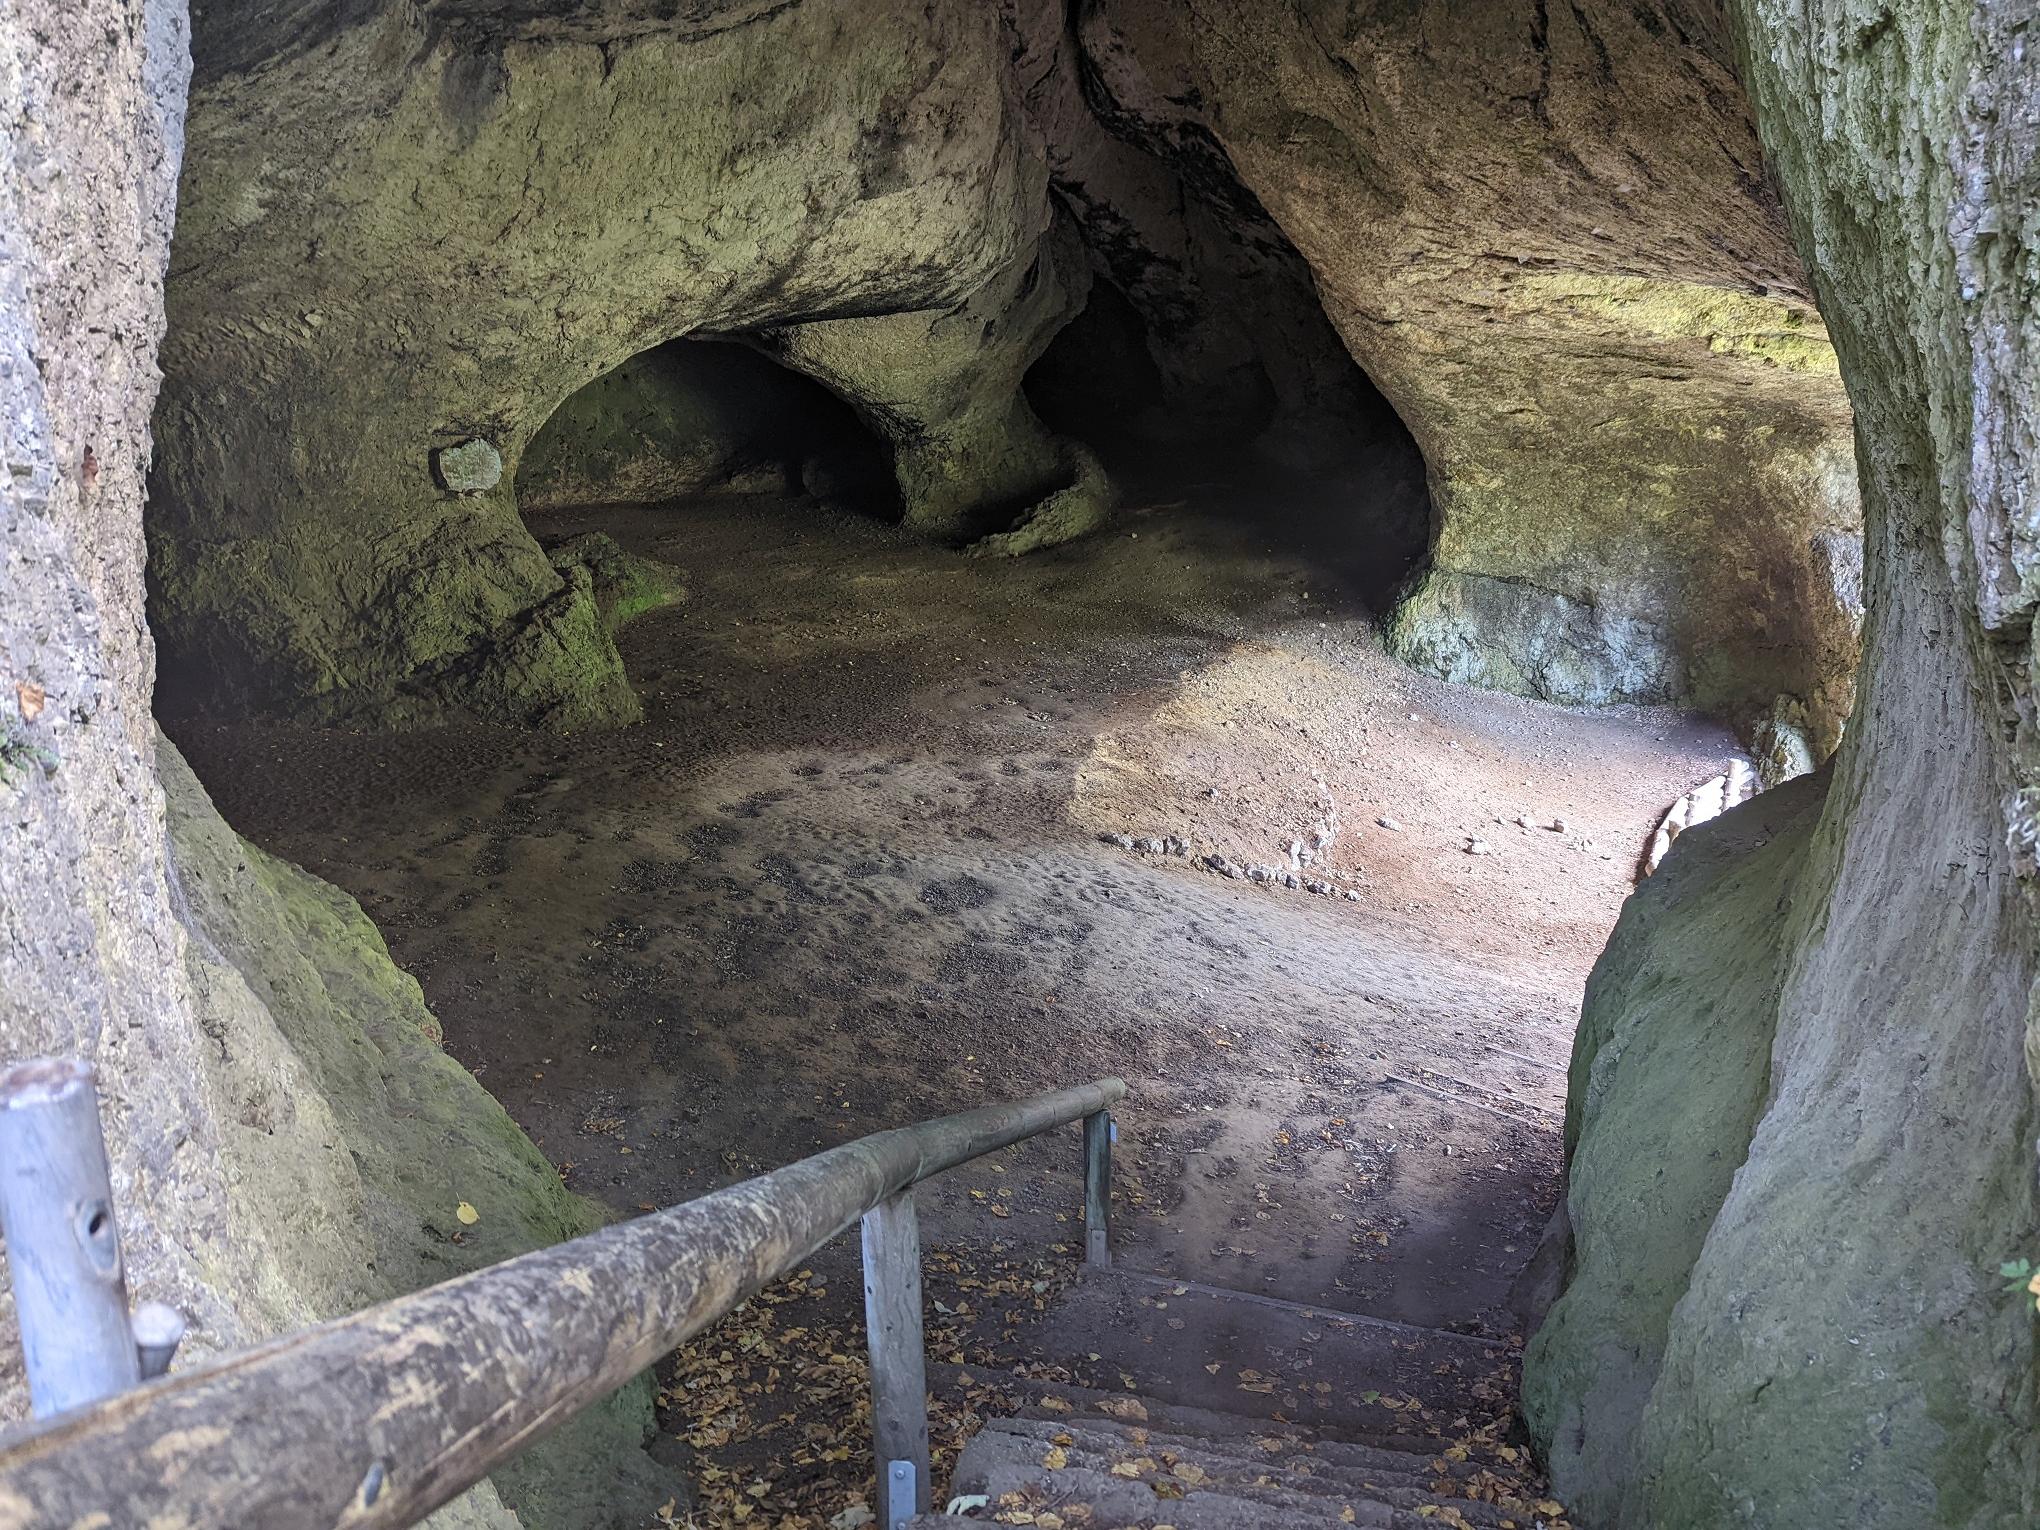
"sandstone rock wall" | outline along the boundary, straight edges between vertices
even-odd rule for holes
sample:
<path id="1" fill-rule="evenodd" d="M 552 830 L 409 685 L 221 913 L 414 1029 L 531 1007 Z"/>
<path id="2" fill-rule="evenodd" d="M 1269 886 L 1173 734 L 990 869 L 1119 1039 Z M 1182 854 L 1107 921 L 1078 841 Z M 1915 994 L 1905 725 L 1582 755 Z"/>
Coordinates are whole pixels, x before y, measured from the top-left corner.
<path id="1" fill-rule="evenodd" d="M 689 8 L 686 25 L 639 6 L 590 4 L 555 12 L 453 3 L 337 10 L 312 31 L 252 0 L 224 0 L 203 14 L 171 303 L 162 457 L 152 524 L 155 607 L 170 699 L 399 723 L 463 710 L 569 726 L 629 720 L 636 710 L 611 644 L 518 521 L 512 490 L 522 449 L 562 399 L 631 357 L 684 333 L 946 311 L 1031 262 L 1050 221 L 1045 169 L 1012 98 L 997 14 L 984 6 L 879 0 L 843 7 L 724 2 Z M 454 495 L 434 480 L 432 451 L 477 436 L 496 445 L 506 469 L 494 488 Z"/>
<path id="2" fill-rule="evenodd" d="M 0 16 L 0 842 L 0 1058 L 76 1054 L 97 1065 L 132 1294 L 174 1304 L 193 1324 L 185 1355 L 196 1359 L 586 1227 L 588 1214 L 475 1082 L 438 1051 L 431 1017 L 350 899 L 242 845 L 167 751 L 161 763 L 172 789 L 168 820 L 149 705 L 154 650 L 143 620 L 142 501 L 188 56 L 183 6 L 164 0 L 25 0 Z M 642 1388 L 592 1423 L 568 1450 L 606 1477 L 629 1480 L 649 1407 Z M 17 1417 L 25 1406 L 10 1304 L 0 1295 L 0 1407 Z M 548 1483 L 562 1480 L 541 1465 L 516 1490 L 541 1511 L 526 1523 L 586 1523 Z M 470 1183 L 499 1209 L 464 1246 L 450 1242 L 450 1212 Z M 444 1524 L 516 1524 L 487 1483 L 444 1512 Z"/>
<path id="3" fill-rule="evenodd" d="M 1818 827 L 1789 873 L 1771 848 L 1744 866 L 1783 930 L 1776 1000 L 1747 983 L 1750 937 L 1709 940 L 1706 879 L 1633 916 L 1698 974 L 1685 1000 L 1630 1011 L 1616 1027 L 1661 1035 L 1656 1045 L 1590 1064 L 1571 1199 L 1582 1240 L 1576 1279 L 1532 1353 L 1529 1382 L 1563 1492 L 1603 1507 L 1609 1524 L 1640 1527 L 1775 1524 L 2026 1526 L 2040 1518 L 2032 1304 L 2000 1287 L 1996 1265 L 2040 1247 L 2035 1190 L 2033 829 L 2032 596 L 2036 410 L 2040 398 L 2040 69 L 2029 6 L 1998 0 L 1879 7 L 1745 0 L 1740 10 L 1744 73 L 1855 403 L 1867 530 L 1868 642 L 1859 700 Z M 1630 1301 L 1587 1247 L 1588 1230 L 1624 1225 L 1624 1203 L 1659 1188 L 1638 1109 L 1666 1086 L 1682 1027 L 1771 1032 L 1761 1107 L 1718 1211 L 1707 1207 L 1718 1175 L 1673 1186 L 1684 1212 L 1657 1225 L 1627 1219 L 1654 1285 Z M 1580 1451 L 1565 1437 L 1571 1418 L 1597 1411 L 1589 1333 L 1599 1310 L 1629 1332 L 1647 1326 L 1675 1293 L 1658 1361 L 1631 1347 L 1629 1396 L 1645 1396 L 1630 1453 Z M 1739 1132 L 1722 1133 L 1714 1150 L 1733 1157 Z M 1676 846 L 1669 870 L 1710 841 Z"/>
<path id="4" fill-rule="evenodd" d="M 1309 267 L 1220 155 L 1191 161 L 1152 142 L 1141 124 L 1101 89 L 1074 20 L 1084 10 L 1055 0 L 1001 0 L 1015 44 L 1013 68 L 1025 110 L 1044 148 L 1055 193 L 1080 227 L 1094 266 L 1140 317 L 1142 343 L 1156 368 L 1163 406 L 1151 420 L 1113 419 L 1110 426 L 1175 450 L 1252 452 L 1278 465 L 1316 471 L 1337 470 L 1384 433 L 1386 407 L 1325 316 Z"/>
<path id="5" fill-rule="evenodd" d="M 1258 5 L 1251 0 L 1086 0 L 1080 32 L 1094 90 L 1174 163 L 1237 174 L 1308 263 L 1328 315 L 1424 448 L 1439 523 L 1432 572 L 1399 610 L 1391 638 L 1403 657 L 1447 676 L 1565 701 L 1689 700 L 1750 721 L 1780 694 L 1803 698 L 1832 748 L 1855 660 L 1857 512 L 1846 397 L 1764 167 L 1721 21 L 1708 6 L 1485 0 L 1479 4 Z"/>
<path id="6" fill-rule="evenodd" d="M 994 534 L 1032 506 L 1088 480 L 1093 525 L 1110 507 L 1083 448 L 1057 439 L 1040 423 L 1022 391 L 1023 377 L 1054 336 L 1082 307 L 1090 284 L 1089 265 L 1073 228 L 1065 222 L 1053 225 L 1019 263 L 953 307 L 827 321 L 768 330 L 761 341 L 790 366 L 821 379 L 854 402 L 869 424 L 892 448 L 904 503 L 904 525 L 952 544 Z"/>
<path id="7" fill-rule="evenodd" d="M 1802 866 L 1826 794 L 1826 776 L 1806 776 L 1680 836 L 1674 853 L 1632 896 L 1590 981 L 1574 1051 L 1568 1102 L 1568 1203 L 1561 1233 L 1570 1235 L 1570 1266 L 1564 1295 L 1534 1337 L 1527 1361 L 1526 1411 L 1572 1514 L 1586 1526 L 1621 1524 L 1623 1487 L 1641 1470 L 1636 1453 L 1638 1426 L 1661 1374 L 1667 1330 L 1764 1108 L 1790 921 L 1780 915 Z"/>

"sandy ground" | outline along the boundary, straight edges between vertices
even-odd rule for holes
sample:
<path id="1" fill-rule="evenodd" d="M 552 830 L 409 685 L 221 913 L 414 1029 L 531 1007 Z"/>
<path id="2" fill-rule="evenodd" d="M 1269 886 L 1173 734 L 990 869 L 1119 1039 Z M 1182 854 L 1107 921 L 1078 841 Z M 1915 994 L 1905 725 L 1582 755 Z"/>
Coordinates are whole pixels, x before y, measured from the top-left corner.
<path id="1" fill-rule="evenodd" d="M 174 729 L 231 823 L 359 897 L 443 1020 L 447 1041 L 581 1189 L 627 1212 L 680 1200 L 872 1130 L 1109 1073 L 1125 1077 L 1116 1239 L 1123 1268 L 1470 1335 L 1507 1336 L 1506 1296 L 1559 1192 L 1564 1073 L 1580 992 L 1658 813 L 1723 764 L 1733 741 L 1715 725 L 1657 712 L 1582 713 L 1451 686 L 1408 673 L 1380 652 L 1348 549 L 1275 545 L 1259 526 L 1280 508 L 1244 500 L 1137 508 L 1106 537 L 1018 562 L 971 561 L 781 498 L 730 498 L 581 514 L 540 534 L 596 527 L 688 571 L 690 599 L 627 628 L 622 646 L 650 716 L 630 731 L 560 738 L 473 728 L 388 737 L 250 725 Z M 1077 1254 L 1080 1191 L 1075 1130 L 948 1176 L 922 1194 L 925 1236 L 946 1258 L 1059 1261 Z M 1322 879 L 1330 896 L 1225 876 L 1204 859 L 1290 870 L 1290 843 L 1337 828 L 1301 877 Z M 816 1268 L 855 1311 L 854 1248 L 838 1244 Z M 1086 1377 L 1050 1322 L 1032 1335 L 1033 1356 Z M 1111 836 L 1184 840 L 1185 854 L 1121 848 Z"/>

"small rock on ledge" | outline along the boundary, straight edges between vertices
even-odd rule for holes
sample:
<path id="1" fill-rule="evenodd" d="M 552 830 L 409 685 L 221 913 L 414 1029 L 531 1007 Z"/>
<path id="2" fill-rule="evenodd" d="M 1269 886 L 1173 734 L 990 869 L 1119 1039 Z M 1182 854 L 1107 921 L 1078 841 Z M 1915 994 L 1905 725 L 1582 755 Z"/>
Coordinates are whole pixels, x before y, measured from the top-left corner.
<path id="1" fill-rule="evenodd" d="M 454 493 L 470 493 L 483 492 L 496 486 L 503 477 L 503 463 L 499 452 L 488 440 L 476 437 L 453 446 L 436 448 L 431 455 L 435 475 L 443 488 Z"/>

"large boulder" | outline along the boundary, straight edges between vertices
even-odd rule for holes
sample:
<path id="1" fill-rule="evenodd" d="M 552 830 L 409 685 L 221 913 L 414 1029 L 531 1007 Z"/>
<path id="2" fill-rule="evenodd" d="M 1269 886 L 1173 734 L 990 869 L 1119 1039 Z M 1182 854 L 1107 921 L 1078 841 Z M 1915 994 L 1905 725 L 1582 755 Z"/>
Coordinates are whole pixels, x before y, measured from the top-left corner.
<path id="1" fill-rule="evenodd" d="M 2040 1518 L 2040 1437 L 2034 1430 L 2035 1325 L 2030 1297 L 2003 1289 L 1998 1262 L 2037 1253 L 2033 991 L 2040 950 L 2033 914 L 2040 765 L 2034 737 L 2032 616 L 2040 557 L 2030 486 L 2040 479 L 2040 311 L 2040 61 L 2021 0 L 1880 8 L 1744 0 L 1739 13 L 1745 76 L 1856 407 L 1867 535 L 1868 641 L 1858 704 L 1816 829 L 1795 871 L 1758 850 L 1749 898 L 1772 911 L 1782 941 L 1763 1092 L 1738 1166 L 1696 1246 L 1692 1219 L 1626 1214 L 1622 1177 L 1598 1169 L 1661 1146 L 1644 1112 L 1685 1080 L 1676 1043 L 1588 1063 L 1571 1201 L 1581 1228 L 1626 1226 L 1647 1281 L 1628 1299 L 1601 1258 L 1578 1264 L 1579 1322 L 1562 1305 L 1530 1356 L 1528 1384 L 1559 1488 L 1620 1526 L 1933 1525 L 2009 1530 Z M 1721 1026 L 1717 1002 L 1760 1001 L 1743 963 L 1767 964 L 1765 945 L 1743 946 L 1671 1006 L 1612 1019 L 1588 1034 Z M 1593 1378 L 1595 1321 L 1662 1349 L 1628 1348 L 1632 1437 L 1609 1451 L 1576 1448 L 1569 1421 L 1606 1412 Z M 1709 917 L 1705 879 L 1646 915 L 1674 950 Z M 1680 1197 L 1696 1221 L 1707 1200 L 1689 1182 Z M 1660 1344 L 1652 1331 L 1687 1265 Z M 1709 843 L 1682 837 L 1666 869 Z M 1706 1140 L 1733 1153 L 1733 1119 Z"/>
<path id="2" fill-rule="evenodd" d="M 1751 722 L 1782 694 L 1804 703 L 1826 750 L 1838 736 L 1856 656 L 1858 518 L 1848 406 L 1833 353 L 1768 181 L 1724 24 L 1707 8 L 1610 0 L 1483 0 L 1476 5 L 1266 6 L 1251 0 L 1093 0 L 1081 10 L 1087 84 L 1121 132 L 1135 132 L 1200 183 L 1236 175 L 1307 262 L 1332 324 L 1414 433 L 1429 465 L 1438 526 L 1430 571 L 1397 611 L 1390 640 L 1403 657 L 1445 676 L 1570 702 L 1684 701 Z"/>
<path id="3" fill-rule="evenodd" d="M 1808 775 L 1679 836 L 1675 851 L 1632 897 L 1590 978 L 1573 1056 L 1568 1104 L 1569 1187 L 1559 1234 L 1570 1237 L 1567 1287 L 1533 1339 L 1527 1358 L 1525 1410 L 1556 1481 L 1567 1485 L 1567 1507 L 1586 1525 L 1617 1523 L 1621 1487 L 1634 1472 L 1637 1429 L 1660 1373 L 1671 1318 L 1763 1111 L 1790 923 L 1779 914 L 1802 867 L 1825 797 L 1826 777 Z"/>

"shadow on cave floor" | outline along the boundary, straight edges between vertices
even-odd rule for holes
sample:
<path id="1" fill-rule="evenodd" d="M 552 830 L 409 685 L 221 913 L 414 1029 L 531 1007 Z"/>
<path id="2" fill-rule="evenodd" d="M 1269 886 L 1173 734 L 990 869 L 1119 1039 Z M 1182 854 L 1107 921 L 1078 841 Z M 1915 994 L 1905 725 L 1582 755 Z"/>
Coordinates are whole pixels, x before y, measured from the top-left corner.
<path id="1" fill-rule="evenodd" d="M 1634 857 L 1664 804 L 1718 769 L 1733 740 L 1714 725 L 1655 711 L 1580 713 L 1415 676 L 1384 656 L 1360 599 L 1232 514 L 1189 497 L 1140 503 L 1110 534 L 1022 561 L 966 560 L 788 498 L 734 496 L 578 513 L 544 533 L 597 528 L 688 571 L 689 599 L 628 626 L 622 645 L 649 719 L 626 732 L 558 738 L 476 728 L 387 736 L 257 725 L 181 728 L 178 739 L 233 824 L 360 898 L 443 1021 L 448 1043 L 581 1189 L 626 1212 L 680 1200 L 868 1131 L 1114 1071 L 1126 1077 L 1117 1237 L 1123 1266 L 1428 1326 L 1507 1333 L 1504 1299 L 1559 1191 L 1564 1072 L 1582 983 L 1627 891 Z M 944 1177 L 921 1196 L 930 1247 L 1028 1259 L 1079 1242 L 1076 1144 L 1056 1138 Z M 1332 803 L 1340 829 L 1320 873 L 1353 900 L 1227 879 L 1201 857 L 1279 866 Z M 854 1311 L 854 1239 L 815 1262 Z M 1045 1358 L 1079 1377 L 1113 1363 L 1059 1352 L 1052 1326 L 1036 1334 Z M 1185 839 L 1187 857 L 1114 846 L 1111 835 Z"/>

